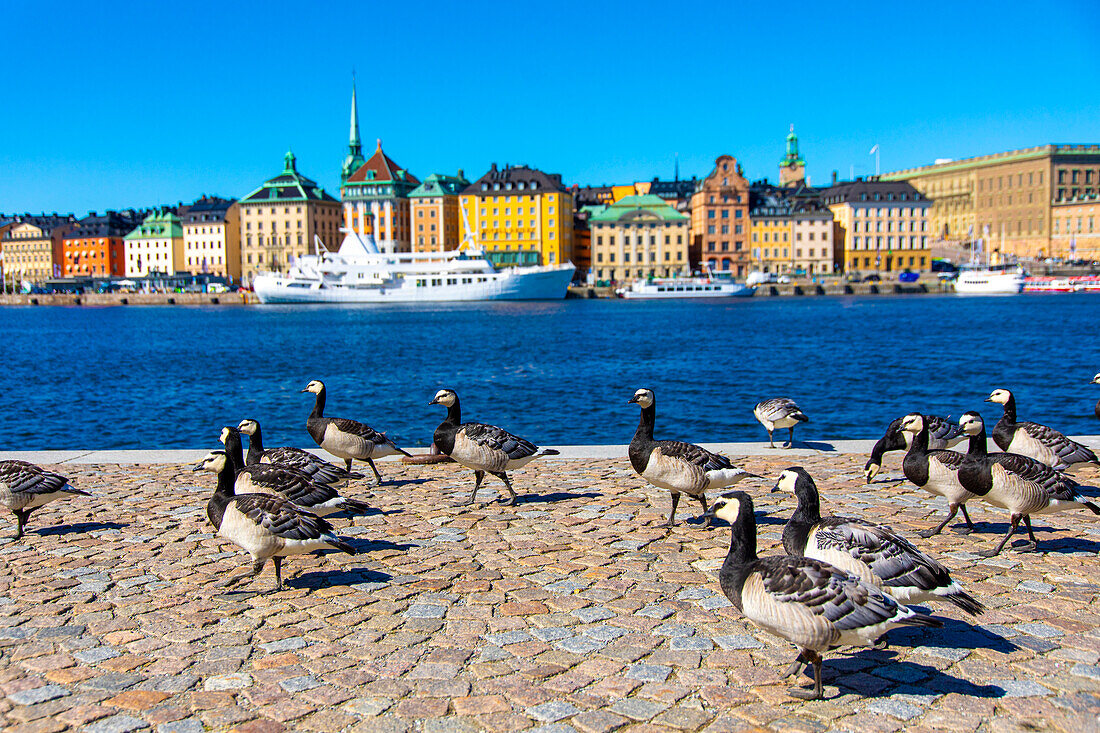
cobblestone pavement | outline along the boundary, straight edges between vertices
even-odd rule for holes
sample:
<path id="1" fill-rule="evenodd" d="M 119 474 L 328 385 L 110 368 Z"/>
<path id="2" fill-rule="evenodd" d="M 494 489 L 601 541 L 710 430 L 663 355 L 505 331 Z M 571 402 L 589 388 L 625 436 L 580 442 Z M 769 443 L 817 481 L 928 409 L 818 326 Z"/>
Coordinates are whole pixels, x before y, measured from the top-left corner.
<path id="1" fill-rule="evenodd" d="M 676 529 L 665 533 L 668 493 L 644 485 L 624 461 L 539 461 L 513 477 L 522 500 L 514 507 L 451 508 L 472 487 L 472 474 L 455 466 L 384 465 L 388 483 L 368 500 L 381 511 L 353 520 L 329 517 L 362 554 L 294 557 L 287 562 L 288 590 L 274 594 L 271 564 L 260 579 L 231 594 L 213 588 L 216 579 L 246 569 L 247 555 L 211 533 L 204 511 L 215 477 L 180 466 L 65 466 L 60 469 L 96 497 L 59 501 L 33 515 L 26 538 L 0 541 L 0 716 L 8 730 L 163 731 L 449 731 L 776 730 L 1097 730 L 1100 711 L 1100 518 L 1079 511 L 1036 519 L 1041 553 L 982 559 L 972 551 L 992 546 L 1006 526 L 1002 514 L 975 505 L 972 516 L 988 533 L 967 538 L 951 533 L 918 544 L 934 551 L 990 610 L 975 624 L 950 605 L 933 607 L 946 623 L 944 630 L 894 630 L 886 651 L 842 649 L 825 657 L 826 701 L 792 701 L 778 674 L 794 656 L 794 648 L 748 625 L 721 594 L 715 576 L 728 547 L 729 527 L 701 528 L 696 504 L 684 501 Z M 900 457 L 893 453 L 879 482 L 867 488 L 860 478 L 861 455 L 820 456 L 802 460 L 822 489 L 825 510 L 876 518 L 910 533 L 942 517 L 942 505 L 898 480 Z M 793 509 L 793 497 L 766 493 L 789 460 L 779 452 L 739 462 L 769 479 L 740 485 L 758 497 L 761 553 L 778 552 L 781 524 Z M 373 491 L 353 486 L 348 494 L 367 498 Z M 496 496 L 492 483 L 478 498 Z"/>

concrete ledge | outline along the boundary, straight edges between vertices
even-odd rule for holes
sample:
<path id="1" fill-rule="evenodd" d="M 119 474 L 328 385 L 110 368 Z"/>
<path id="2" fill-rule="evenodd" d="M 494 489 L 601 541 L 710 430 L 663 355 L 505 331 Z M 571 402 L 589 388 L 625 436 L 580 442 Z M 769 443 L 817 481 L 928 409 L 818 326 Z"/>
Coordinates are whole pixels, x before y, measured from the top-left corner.
<path id="1" fill-rule="evenodd" d="M 45 464 L 154 464 L 198 462 L 210 449 L 91 450 L 0 451 L 0 460 L 16 459 Z M 869 454 L 876 440 L 847 440 L 825 441 L 812 440 L 807 442 L 797 441 L 793 449 L 770 449 L 767 443 L 702 443 L 702 447 L 731 457 L 762 456 L 783 457 L 788 455 L 792 458 L 827 455 Z M 627 444 L 612 445 L 579 445 L 543 446 L 560 450 L 559 460 L 581 460 L 626 458 Z M 1100 435 L 1069 437 L 1100 452 Z M 334 460 L 332 456 L 319 449 L 313 448 L 309 451 L 328 460 Z M 405 448 L 414 455 L 428 453 L 428 448 Z M 391 456 L 380 460 L 397 461 L 401 456 Z M 991 451 L 996 449 L 990 440 Z M 964 443 L 957 447 L 966 450 Z"/>

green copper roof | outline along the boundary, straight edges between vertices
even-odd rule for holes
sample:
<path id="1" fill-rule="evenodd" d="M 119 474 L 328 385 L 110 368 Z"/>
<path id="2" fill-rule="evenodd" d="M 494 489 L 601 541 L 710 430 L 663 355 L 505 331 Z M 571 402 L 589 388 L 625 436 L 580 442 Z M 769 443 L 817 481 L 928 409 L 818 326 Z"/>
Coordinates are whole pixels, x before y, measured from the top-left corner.
<path id="1" fill-rule="evenodd" d="M 794 125 L 791 124 L 789 133 L 786 139 L 786 152 L 780 163 L 781 166 L 805 165 L 804 159 L 800 156 L 797 136 L 794 131 Z"/>
<path id="2" fill-rule="evenodd" d="M 456 195 L 469 185 L 469 181 L 462 176 L 450 176 L 443 174 L 431 174 L 418 186 L 407 195 L 411 198 L 416 197 L 430 197 L 450 195 Z"/>
<path id="3" fill-rule="evenodd" d="M 284 203 L 304 201 L 326 201 L 336 203 L 336 199 L 329 195 L 314 181 L 300 174 L 296 168 L 296 157 L 289 150 L 284 157 L 284 170 L 241 199 L 241 203 Z"/>
<path id="4" fill-rule="evenodd" d="M 168 209 L 160 212 L 155 212 L 147 216 L 140 225 L 127 234 L 124 239 L 129 241 L 149 239 L 182 238 L 183 234 L 181 222 L 177 215 Z"/>
<path id="5" fill-rule="evenodd" d="M 614 203 L 606 206 L 591 216 L 589 222 L 617 222 L 625 216 L 639 212 L 645 212 L 662 221 L 675 221 L 688 220 L 687 216 L 679 212 L 659 196 L 651 195 L 635 195 L 625 197 Z"/>

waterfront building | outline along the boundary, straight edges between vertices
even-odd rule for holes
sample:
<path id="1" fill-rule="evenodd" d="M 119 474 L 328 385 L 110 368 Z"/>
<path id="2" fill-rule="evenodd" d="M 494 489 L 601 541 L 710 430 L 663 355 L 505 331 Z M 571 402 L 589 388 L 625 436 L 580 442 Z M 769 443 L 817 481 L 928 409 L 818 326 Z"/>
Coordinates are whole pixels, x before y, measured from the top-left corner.
<path id="1" fill-rule="evenodd" d="M 586 206 L 601 206 L 609 204 L 614 201 L 612 186 L 589 186 L 581 187 L 575 184 L 571 189 L 575 208 L 578 210 Z"/>
<path id="2" fill-rule="evenodd" d="M 822 200 L 831 211 L 834 219 L 834 247 L 837 265 L 846 272 L 869 271 L 893 272 L 907 269 L 918 271 L 928 270 L 931 263 L 928 217 L 931 201 L 905 181 L 864 180 L 858 177 L 854 182 L 838 183 L 822 191 Z"/>
<path id="3" fill-rule="evenodd" d="M 459 195 L 470 183 L 464 176 L 464 172 L 460 169 L 455 176 L 432 174 L 408 194 L 413 230 L 412 251 L 419 252 L 454 250 L 462 244 L 466 234 L 458 203 Z"/>
<path id="4" fill-rule="evenodd" d="M 124 236 L 124 261 L 123 274 L 127 277 L 142 277 L 153 274 L 171 275 L 183 270 L 184 255 L 183 232 L 179 217 L 171 209 L 163 208 L 150 213 L 137 227 Z"/>
<path id="5" fill-rule="evenodd" d="M 83 276 L 122 277 L 125 273 L 125 235 L 139 225 L 144 216 L 134 211 L 120 212 L 110 210 L 101 215 L 94 212 L 76 222 L 75 226 L 63 235 L 60 263 L 61 275 L 66 278 Z"/>
<path id="6" fill-rule="evenodd" d="M 661 198 L 654 195 L 637 195 L 626 197 L 591 214 L 588 219 L 592 240 L 592 265 L 596 279 L 623 282 L 642 277 L 668 277 L 679 274 L 690 274 L 689 245 L 691 219 L 674 208 Z"/>
<path id="7" fill-rule="evenodd" d="M 645 193 L 658 196 L 678 211 L 685 214 L 689 214 L 691 198 L 698 184 L 696 177 L 682 180 L 677 177 L 673 181 L 661 180 L 656 177 L 647 183 Z"/>
<path id="8" fill-rule="evenodd" d="M 780 162 L 779 185 L 783 187 L 796 187 L 806 184 L 805 163 L 799 151 L 798 138 L 794 131 L 794 126 L 792 123 L 786 139 L 786 152 Z"/>
<path id="9" fill-rule="evenodd" d="M 18 279 L 38 283 L 61 274 L 60 264 L 63 260 L 62 244 L 64 235 L 74 227 L 76 219 L 73 215 L 59 215 L 55 213 L 50 215 L 22 215 L 10 222 L 0 240 L 0 251 L 3 255 L 3 267 L 5 274 L 14 273 Z"/>
<path id="10" fill-rule="evenodd" d="M 576 279 L 591 283 L 595 282 L 595 273 L 592 269 L 591 230 L 589 219 L 595 213 L 603 209 L 602 206 L 583 206 L 574 212 L 573 233 L 573 255 L 571 259 L 576 267 Z"/>
<path id="11" fill-rule="evenodd" d="M 1072 260 L 1080 259 L 1092 261 L 1100 261 L 1100 194 L 1094 192 L 1090 195 L 1080 195 L 1074 198 L 1055 201 L 1052 206 L 1051 240 L 1050 255 L 1061 259 Z"/>
<path id="12" fill-rule="evenodd" d="M 833 214 L 821 201 L 815 190 L 799 185 L 788 187 L 776 187 L 763 182 L 750 187 L 751 252 L 754 269 L 767 273 L 792 274 L 812 276 L 828 274 L 834 271 Z"/>
<path id="13" fill-rule="evenodd" d="M 239 205 L 239 236 L 242 278 L 250 279 L 257 273 L 263 271 L 281 272 L 299 256 L 317 253 L 317 239 L 327 248 L 334 250 L 340 245 L 340 203 L 314 181 L 298 172 L 295 155 L 288 151 L 284 157 L 284 170 L 241 199 Z"/>
<path id="14" fill-rule="evenodd" d="M 932 200 L 929 234 L 938 239 L 965 242 L 981 237 L 987 240 L 987 249 L 1001 248 L 1006 255 L 1037 258 L 1051 256 L 1053 240 L 1052 222 L 1054 202 L 1100 194 L 1100 145 L 1046 145 L 958 160 L 938 161 L 934 164 L 887 173 L 880 178 L 885 181 L 907 181 Z"/>
<path id="15" fill-rule="evenodd" d="M 420 181 L 408 171 L 398 165 L 383 152 L 380 138 L 375 151 L 371 157 L 350 175 L 341 187 L 344 226 L 361 234 L 372 236 L 383 246 L 399 252 L 410 252 L 413 239 L 409 194 L 420 185 Z"/>
<path id="16" fill-rule="evenodd" d="M 749 184 L 735 158 L 729 155 L 721 155 L 716 160 L 714 169 L 699 184 L 691 199 L 691 263 L 705 269 L 729 272 L 741 278 L 747 274 L 750 266 L 748 239 L 750 225 L 748 213 L 749 197 Z"/>
<path id="17" fill-rule="evenodd" d="M 183 257 L 182 270 L 192 274 L 207 273 L 239 281 L 241 275 L 240 226 L 240 205 L 235 199 L 204 196 L 179 212 L 183 230 Z"/>
<path id="18" fill-rule="evenodd" d="M 487 257 L 497 265 L 555 265 L 570 261 L 573 256 L 573 232 L 574 208 L 572 195 L 562 184 L 560 174 L 548 174 L 525 165 L 499 167 L 494 162 L 489 171 L 466 188 L 460 196 L 460 205 L 481 246 L 485 249 Z"/>

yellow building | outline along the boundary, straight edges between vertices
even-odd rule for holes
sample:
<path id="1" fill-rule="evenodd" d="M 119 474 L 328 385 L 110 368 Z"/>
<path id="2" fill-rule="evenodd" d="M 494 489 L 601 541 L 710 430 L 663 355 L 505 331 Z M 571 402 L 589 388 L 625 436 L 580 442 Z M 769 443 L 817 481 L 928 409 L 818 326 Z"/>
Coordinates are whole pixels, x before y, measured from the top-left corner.
<path id="1" fill-rule="evenodd" d="M 622 282 L 644 277 L 670 277 L 679 274 L 690 274 L 688 251 L 690 235 L 690 219 L 656 195 L 636 195 L 626 197 L 591 214 L 589 224 L 592 240 L 591 266 L 595 280 Z"/>
<path id="2" fill-rule="evenodd" d="M 468 223 L 490 260 L 499 265 L 557 264 L 571 261 L 573 256 L 573 230 L 574 210 L 572 196 L 562 185 L 560 174 L 550 174 L 525 166 L 505 166 L 501 169 L 494 163 L 486 174 L 464 189 L 460 197 L 460 205 Z"/>
<path id="3" fill-rule="evenodd" d="M 1073 199 L 1056 201 L 1052 206 L 1051 244 L 1050 253 L 1053 257 L 1069 260 L 1080 259 L 1100 262 L 1100 195 L 1094 194 Z"/>
<path id="4" fill-rule="evenodd" d="M 240 232 L 239 204 L 236 200 L 203 196 L 184 210 L 180 217 L 183 228 L 183 257 L 182 270 L 193 274 L 208 273 L 239 281 L 241 273 Z"/>
<path id="5" fill-rule="evenodd" d="M 918 271 L 929 270 L 931 263 L 928 220 L 931 201 L 906 182 L 856 179 L 857 181 L 837 184 L 822 192 L 823 203 L 832 211 L 834 219 L 834 247 L 837 265 L 846 272 L 892 272 L 907 269 Z"/>
<path id="6" fill-rule="evenodd" d="M 41 282 L 60 275 L 59 267 L 62 260 L 61 249 L 63 236 L 74 228 L 75 218 L 71 215 L 63 216 L 42 214 L 38 216 L 22 216 L 0 236 L 0 249 L 3 255 L 4 272 L 14 273 L 18 279 L 33 282 Z"/>

